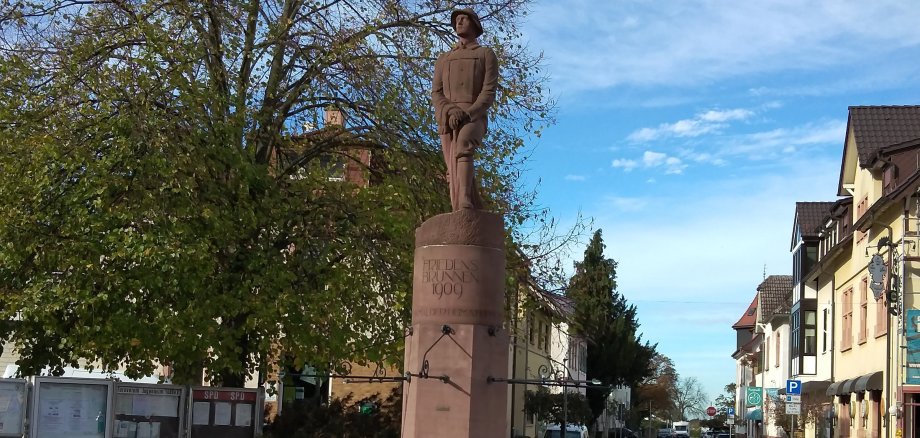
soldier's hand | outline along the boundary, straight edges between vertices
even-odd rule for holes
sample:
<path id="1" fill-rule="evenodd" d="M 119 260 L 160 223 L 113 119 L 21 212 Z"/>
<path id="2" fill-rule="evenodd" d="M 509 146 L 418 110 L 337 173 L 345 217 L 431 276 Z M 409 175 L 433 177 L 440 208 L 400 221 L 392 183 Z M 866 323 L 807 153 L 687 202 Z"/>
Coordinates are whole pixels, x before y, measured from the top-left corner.
<path id="1" fill-rule="evenodd" d="M 449 118 L 448 123 L 449 127 L 453 130 L 457 130 L 470 120 L 470 117 L 465 111 L 458 109 L 449 112 Z"/>

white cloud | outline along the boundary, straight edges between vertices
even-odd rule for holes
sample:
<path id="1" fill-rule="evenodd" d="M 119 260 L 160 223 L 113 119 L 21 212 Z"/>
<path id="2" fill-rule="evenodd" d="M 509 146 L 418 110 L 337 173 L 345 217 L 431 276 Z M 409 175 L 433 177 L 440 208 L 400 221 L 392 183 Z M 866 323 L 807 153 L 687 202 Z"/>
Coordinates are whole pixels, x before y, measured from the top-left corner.
<path id="1" fill-rule="evenodd" d="M 681 174 L 686 166 L 679 158 L 675 157 L 669 157 L 665 160 L 666 174 Z"/>
<path id="2" fill-rule="evenodd" d="M 635 160 L 623 159 L 614 159 L 612 162 L 612 167 L 617 168 L 621 168 L 625 171 L 628 172 L 636 168 L 639 164 Z"/>
<path id="3" fill-rule="evenodd" d="M 845 136 L 846 120 L 826 120 L 824 121 L 812 122 L 789 128 L 779 128 L 767 131 L 739 135 L 723 138 L 715 142 L 717 150 L 714 155 L 721 157 L 742 157 L 753 160 L 788 158 L 789 154 L 805 152 L 811 147 L 830 145 L 837 145 L 841 147 Z"/>
<path id="4" fill-rule="evenodd" d="M 874 65 L 866 60 L 885 60 L 892 64 L 903 58 L 891 55 L 900 50 L 915 50 L 920 43 L 920 34 L 916 25 L 920 20 L 920 8 L 901 0 L 819 0 L 812 2 L 789 0 L 732 3 L 731 8 L 720 2 L 696 0 L 669 3 L 665 9 L 659 3 L 642 0 L 603 2 L 588 0 L 544 1 L 538 2 L 524 30 L 529 44 L 547 55 L 550 72 L 559 89 L 588 90 L 624 85 L 646 86 L 711 83 L 735 76 L 793 70 L 798 71 L 849 65 Z"/>
<path id="5" fill-rule="evenodd" d="M 696 137 L 706 134 L 717 132 L 729 126 L 726 122 L 744 120 L 751 117 L 756 113 L 746 109 L 711 110 L 698 114 L 693 118 L 680 120 L 673 123 L 663 123 L 655 128 L 644 127 L 630 134 L 626 139 L 635 142 L 649 142 L 660 138 L 677 137 Z"/>
<path id="6" fill-rule="evenodd" d="M 586 181 L 587 177 L 583 175 L 581 175 L 569 174 L 564 177 L 565 180 L 570 181 L 577 181 L 581 182 L 582 181 Z"/>
<path id="7" fill-rule="evenodd" d="M 755 115 L 752 111 L 744 109 L 733 109 L 731 110 L 721 111 L 713 110 L 707 111 L 697 116 L 701 120 L 709 122 L 723 122 L 735 120 L 743 120 Z"/>
<path id="8" fill-rule="evenodd" d="M 647 150 L 643 154 L 640 160 L 626 159 L 614 159 L 611 167 L 620 168 L 627 172 L 631 171 L 640 166 L 647 169 L 663 169 L 665 174 L 681 174 L 687 166 L 680 158 L 663 153 Z M 654 182 L 654 180 L 650 180 L 647 182 Z"/>
<path id="9" fill-rule="evenodd" d="M 664 163 L 667 158 L 667 154 L 650 151 L 645 151 L 642 158 L 642 161 L 645 167 L 653 167 L 658 166 Z"/>
<path id="10" fill-rule="evenodd" d="M 681 174 L 690 164 L 699 165 L 725 166 L 731 161 L 743 160 L 752 161 L 777 160 L 786 160 L 809 154 L 818 148 L 830 145 L 837 146 L 841 145 L 846 132 L 846 120 L 837 119 L 810 122 L 786 128 L 777 128 L 765 131 L 735 134 L 723 134 L 706 138 L 705 142 L 690 143 L 676 147 L 677 153 L 673 155 L 661 152 L 645 151 L 641 159 L 642 168 L 665 168 L 665 174 Z M 724 114 L 710 116 L 716 118 L 729 117 Z M 639 166 L 633 160 L 626 160 L 634 163 L 629 170 Z M 741 117 L 739 114 L 731 117 Z"/>

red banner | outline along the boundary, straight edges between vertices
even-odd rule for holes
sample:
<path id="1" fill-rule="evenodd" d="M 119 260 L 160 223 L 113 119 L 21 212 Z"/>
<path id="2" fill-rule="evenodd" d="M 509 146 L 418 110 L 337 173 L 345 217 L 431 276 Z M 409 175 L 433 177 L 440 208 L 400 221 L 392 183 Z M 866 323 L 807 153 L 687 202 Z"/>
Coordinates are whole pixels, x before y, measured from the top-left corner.
<path id="1" fill-rule="evenodd" d="M 212 400 L 238 402 L 251 402 L 255 403 L 257 399 L 257 393 L 252 391 L 244 391 L 238 390 L 214 388 L 216 389 L 194 389 L 192 397 L 194 401 L 205 401 Z"/>

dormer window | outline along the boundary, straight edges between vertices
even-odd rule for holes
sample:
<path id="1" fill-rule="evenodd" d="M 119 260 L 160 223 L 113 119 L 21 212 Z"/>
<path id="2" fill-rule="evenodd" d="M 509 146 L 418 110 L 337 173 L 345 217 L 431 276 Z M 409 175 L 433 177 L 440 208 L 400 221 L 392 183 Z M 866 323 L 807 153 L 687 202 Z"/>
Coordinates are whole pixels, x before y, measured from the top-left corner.
<path id="1" fill-rule="evenodd" d="M 893 165 L 889 165 L 884 170 L 882 179 L 883 181 L 883 193 L 888 194 L 896 188 L 898 183 L 897 178 L 898 176 L 897 167 Z"/>

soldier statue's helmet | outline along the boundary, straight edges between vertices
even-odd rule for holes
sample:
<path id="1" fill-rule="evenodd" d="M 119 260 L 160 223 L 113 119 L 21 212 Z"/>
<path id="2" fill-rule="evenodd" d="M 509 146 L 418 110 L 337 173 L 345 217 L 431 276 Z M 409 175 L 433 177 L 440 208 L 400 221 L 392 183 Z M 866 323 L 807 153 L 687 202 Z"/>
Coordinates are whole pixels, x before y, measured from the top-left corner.
<path id="1" fill-rule="evenodd" d="M 476 36 L 477 38 L 483 34 L 483 28 L 479 17 L 473 10 L 469 9 L 460 9 L 452 12 L 451 18 L 451 22 L 452 28 L 456 29 L 456 20 L 459 15 L 467 15 L 472 23 L 476 29 Z"/>

